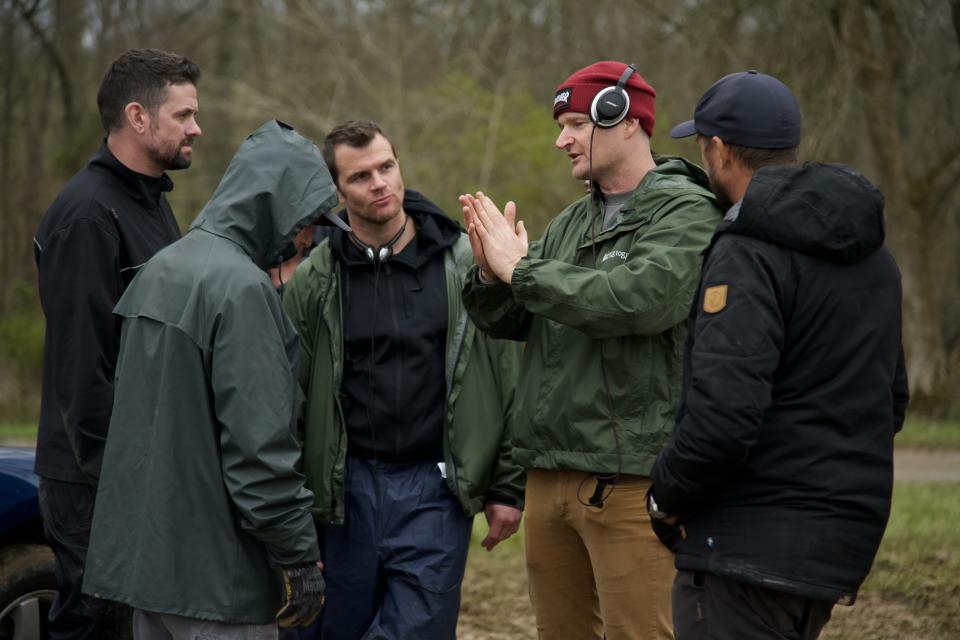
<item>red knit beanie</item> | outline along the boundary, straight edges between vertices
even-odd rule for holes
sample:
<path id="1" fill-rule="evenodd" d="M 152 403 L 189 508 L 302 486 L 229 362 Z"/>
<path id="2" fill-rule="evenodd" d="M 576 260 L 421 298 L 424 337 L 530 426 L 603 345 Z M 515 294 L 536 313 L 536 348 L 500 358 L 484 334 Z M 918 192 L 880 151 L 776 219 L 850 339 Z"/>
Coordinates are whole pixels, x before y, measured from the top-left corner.
<path id="1" fill-rule="evenodd" d="M 590 65 L 575 72 L 556 88 L 553 115 L 555 119 L 563 112 L 568 111 L 589 114 L 592 101 L 596 94 L 606 87 L 615 86 L 627 65 L 621 62 L 609 61 L 602 61 Z M 655 120 L 655 90 L 635 71 L 628 78 L 625 89 L 630 99 L 630 107 L 627 117 L 638 117 L 641 126 L 648 136 L 652 137 Z"/>

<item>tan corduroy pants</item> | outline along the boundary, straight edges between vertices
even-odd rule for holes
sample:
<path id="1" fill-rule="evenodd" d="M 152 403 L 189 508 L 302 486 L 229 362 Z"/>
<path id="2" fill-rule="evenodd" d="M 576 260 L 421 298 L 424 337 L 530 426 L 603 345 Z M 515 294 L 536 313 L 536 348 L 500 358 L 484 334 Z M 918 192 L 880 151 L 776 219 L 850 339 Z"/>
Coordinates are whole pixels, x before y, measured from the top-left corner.
<path id="1" fill-rule="evenodd" d="M 622 475 L 601 508 L 585 506 L 597 485 L 593 476 L 580 471 L 531 469 L 528 473 L 524 514 L 526 555 L 530 594 L 541 640 L 662 640 L 673 638 L 671 619 L 671 590 L 675 574 L 673 554 L 661 544 L 652 531 L 645 505 L 645 496 L 650 484 L 648 477 Z"/>

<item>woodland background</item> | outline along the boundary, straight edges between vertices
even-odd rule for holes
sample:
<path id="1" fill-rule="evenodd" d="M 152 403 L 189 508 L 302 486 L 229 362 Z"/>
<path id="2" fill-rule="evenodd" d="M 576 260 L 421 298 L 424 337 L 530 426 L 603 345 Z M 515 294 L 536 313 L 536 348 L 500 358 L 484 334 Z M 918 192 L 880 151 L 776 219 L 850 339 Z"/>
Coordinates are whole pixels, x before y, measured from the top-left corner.
<path id="1" fill-rule="evenodd" d="M 960 417 L 960 202 L 960 0 L 579 0 L 243 0 L 0 0 L 0 421 L 31 421 L 37 414 L 43 333 L 32 250 L 32 232 L 65 181 L 88 160 L 103 136 L 95 109 L 96 86 L 111 60 L 128 47 L 158 47 L 188 55 L 201 65 L 200 122 L 203 129 L 190 170 L 172 174 L 177 186 L 170 199 L 183 228 L 199 213 L 243 137 L 268 118 L 282 118 L 316 141 L 342 120 L 363 117 L 380 121 L 396 143 L 407 187 L 423 191 L 458 219 L 457 194 L 482 188 L 498 201 L 514 199 L 534 238 L 557 211 L 583 191 L 570 176 L 568 159 L 552 147 L 557 130 L 551 116 L 553 88 L 574 70 L 601 58 L 633 62 L 658 92 L 654 150 L 698 158 L 695 142 L 670 140 L 669 127 L 690 117 L 697 99 L 711 83 L 726 73 L 753 68 L 778 76 L 796 92 L 803 114 L 802 159 L 849 163 L 868 175 L 885 193 L 888 240 L 903 272 L 905 343 L 913 397 L 911 413 L 940 419 Z"/>

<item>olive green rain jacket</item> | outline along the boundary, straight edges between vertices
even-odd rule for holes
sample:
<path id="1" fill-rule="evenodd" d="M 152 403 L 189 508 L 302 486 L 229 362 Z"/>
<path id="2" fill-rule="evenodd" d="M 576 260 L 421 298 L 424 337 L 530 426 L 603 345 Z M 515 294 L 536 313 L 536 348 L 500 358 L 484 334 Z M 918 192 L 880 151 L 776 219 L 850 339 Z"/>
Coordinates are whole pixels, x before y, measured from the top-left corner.
<path id="1" fill-rule="evenodd" d="M 657 157 L 657 167 L 646 174 L 610 229 L 602 232 L 603 204 L 599 197 L 592 208 L 589 195 L 572 204 L 551 221 L 540 240 L 530 244 L 528 256 L 517 264 L 510 283 L 480 284 L 474 268 L 464 288 L 464 303 L 477 327 L 495 337 L 526 341 L 513 411 L 514 460 L 527 468 L 570 469 L 592 472 L 649 475 L 654 460 L 671 436 L 681 383 L 685 324 L 698 284 L 702 255 L 721 217 L 703 170 L 679 158 Z"/>
<path id="2" fill-rule="evenodd" d="M 447 486 L 458 499 L 465 514 L 471 516 L 483 509 L 487 501 L 507 503 L 522 509 L 524 504 L 525 471 L 513 459 L 509 427 L 519 360 L 519 346 L 508 341 L 492 340 L 477 330 L 462 305 L 460 292 L 473 259 L 465 233 L 444 254 L 448 309 L 447 349 L 445 355 L 447 400 L 444 421 L 443 446 Z M 298 382 L 304 393 L 304 471 L 315 498 L 313 513 L 320 524 L 344 524 L 343 494 L 347 439 L 339 392 L 343 377 L 344 358 L 340 264 L 333 258 L 328 237 L 299 266 L 284 295 L 284 307 L 301 336 L 304 354 Z"/>
<path id="3" fill-rule="evenodd" d="M 298 339 L 263 268 L 276 263 L 299 229 L 336 205 L 336 191 L 317 147 L 287 126 L 271 120 L 248 137 L 239 148 L 216 191 L 185 237 L 155 255 L 134 279 L 114 311 L 124 318 L 116 377 L 114 405 L 96 503 L 84 585 L 85 593 L 150 611 L 232 623 L 265 624 L 273 621 L 282 599 L 278 567 L 319 560 L 317 542 L 309 508 L 313 499 L 296 467 L 299 455 L 293 420 L 297 385 Z"/>

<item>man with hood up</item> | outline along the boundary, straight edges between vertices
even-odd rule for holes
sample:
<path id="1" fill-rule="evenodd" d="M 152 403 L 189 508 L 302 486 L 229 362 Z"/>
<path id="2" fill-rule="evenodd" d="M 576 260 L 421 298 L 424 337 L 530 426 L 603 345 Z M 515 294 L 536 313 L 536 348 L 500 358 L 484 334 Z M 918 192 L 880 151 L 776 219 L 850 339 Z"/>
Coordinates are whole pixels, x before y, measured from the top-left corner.
<path id="1" fill-rule="evenodd" d="M 797 164 L 801 112 L 791 91 L 776 78 L 750 70 L 729 75 L 716 82 L 698 102 L 693 119 L 674 128 L 673 137 L 696 135 L 713 190 L 728 209 L 705 255 L 702 279 L 692 313 L 685 359 L 684 388 L 673 439 L 654 465 L 648 505 L 656 531 L 677 554 L 673 609 L 678 640 L 715 638 L 816 639 L 836 603 L 852 605 L 876 554 L 889 515 L 893 475 L 893 440 L 903 423 L 908 396 L 901 346 L 901 282 L 896 262 L 884 246 L 883 195 L 861 175 L 843 165 Z"/>
<path id="2" fill-rule="evenodd" d="M 488 339 L 471 324 L 459 296 L 466 272 L 473 263 L 468 240 L 458 224 L 425 196 L 405 188 L 394 146 L 378 124 L 368 121 L 349 121 L 332 129 L 325 139 L 323 151 L 353 232 L 333 229 L 298 267 L 284 294 L 283 304 L 302 339 L 303 357 L 299 381 L 304 394 L 304 472 L 315 495 L 313 513 L 320 529 L 328 599 L 319 635 L 323 640 L 408 639 L 452 640 L 455 636 L 460 596 L 474 513 L 483 512 L 490 526 L 483 545 L 488 550 L 517 531 L 523 505 L 523 470 L 513 460 L 508 428 L 519 348 L 514 344 Z"/>
<path id="3" fill-rule="evenodd" d="M 336 191 L 318 148 L 282 122 L 270 121 L 244 140 L 215 192 L 184 238 L 161 251 L 140 270 L 114 311 L 124 318 L 116 377 L 116 393 L 94 517 L 84 593 L 134 606 L 134 631 L 136 638 L 277 638 L 277 620 L 284 626 L 309 623 L 322 606 L 323 586 L 315 531 L 309 509 L 313 499 L 296 467 L 300 455 L 294 426 L 298 340 L 265 270 L 289 255 L 296 232 L 330 211 L 337 201 Z"/>
<path id="4" fill-rule="evenodd" d="M 670 436 L 681 379 L 681 359 L 686 317 L 698 282 L 700 255 L 721 217 L 702 170 L 680 158 L 654 157 L 649 146 L 654 127 L 655 91 L 631 65 L 604 60 L 576 71 L 556 88 L 553 111 L 560 132 L 554 145 L 570 157 L 573 178 L 591 182 L 591 193 L 568 206 L 551 221 L 540 240 L 527 246 L 525 229 L 515 228 L 516 206 L 508 202 L 504 216 L 484 195 L 461 197 L 477 266 L 467 279 L 463 302 L 479 328 L 495 337 L 526 341 L 514 411 L 514 458 L 528 470 L 525 540 L 530 594 L 542 640 L 671 640 L 670 592 L 673 576 L 672 558 L 649 530 L 644 502 L 653 461 Z"/>

